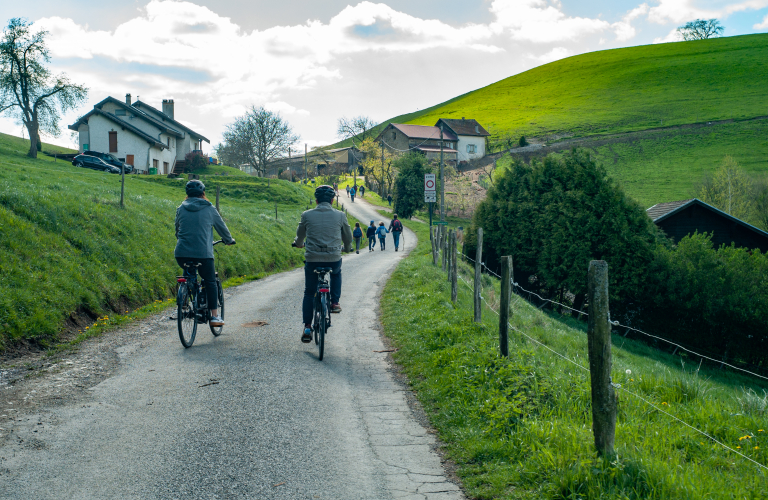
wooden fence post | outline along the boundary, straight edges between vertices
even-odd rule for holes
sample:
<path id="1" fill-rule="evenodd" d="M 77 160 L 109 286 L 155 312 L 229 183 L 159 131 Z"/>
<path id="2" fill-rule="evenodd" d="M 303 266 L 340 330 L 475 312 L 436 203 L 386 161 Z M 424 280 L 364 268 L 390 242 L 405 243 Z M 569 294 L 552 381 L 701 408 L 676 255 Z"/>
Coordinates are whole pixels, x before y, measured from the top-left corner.
<path id="1" fill-rule="evenodd" d="M 125 179 L 125 167 L 121 165 L 121 186 L 120 203 L 120 207 L 124 209 L 124 201 Z"/>
<path id="2" fill-rule="evenodd" d="M 451 282 L 452 262 L 451 257 L 452 259 L 452 243 L 455 236 L 455 230 L 448 230 L 448 236 L 446 242 L 446 257 L 447 279 L 450 284 Z"/>
<path id="3" fill-rule="evenodd" d="M 216 190 L 216 197 L 215 204 L 217 211 L 219 211 L 220 213 L 219 206 L 220 188 L 220 187 L 217 183 Z"/>
<path id="4" fill-rule="evenodd" d="M 442 266 L 443 271 L 446 271 L 447 247 L 447 243 L 446 232 L 444 228 L 443 233 L 443 234 L 441 238 Z"/>
<path id="5" fill-rule="evenodd" d="M 502 356 L 508 357 L 508 340 L 511 294 L 511 286 L 513 274 L 513 260 L 512 256 L 501 256 L 501 293 L 499 315 L 499 329 L 500 351 Z"/>
<path id="6" fill-rule="evenodd" d="M 610 375 L 612 361 L 611 356 L 611 329 L 609 321 L 608 264 L 604 261 L 590 261 L 588 276 L 588 345 L 591 385 L 593 430 L 596 449 L 600 455 L 609 456 L 613 454 L 617 405 L 616 398 Z"/>
<path id="7" fill-rule="evenodd" d="M 438 230 L 436 225 L 429 230 L 433 233 L 432 244 L 432 249 L 433 265 L 436 266 L 438 265 Z"/>
<path id="8" fill-rule="evenodd" d="M 451 233 L 451 245 L 450 243 L 451 251 L 450 255 L 451 281 L 451 299 L 454 304 L 457 302 L 458 287 L 457 284 L 458 279 L 457 272 L 457 234 L 455 231 Z"/>
<path id="9" fill-rule="evenodd" d="M 481 282 L 482 264 L 482 255 L 483 233 L 482 228 L 478 228 L 477 245 L 476 251 L 474 285 L 474 322 L 481 322 L 482 316 L 481 290 L 482 286 Z"/>

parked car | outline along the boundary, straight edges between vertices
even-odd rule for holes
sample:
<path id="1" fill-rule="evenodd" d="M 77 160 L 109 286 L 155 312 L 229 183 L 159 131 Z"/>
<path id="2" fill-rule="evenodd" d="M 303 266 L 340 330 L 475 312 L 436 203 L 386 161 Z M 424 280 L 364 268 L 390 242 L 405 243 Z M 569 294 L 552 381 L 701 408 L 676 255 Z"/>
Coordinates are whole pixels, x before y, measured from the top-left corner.
<path id="1" fill-rule="evenodd" d="M 103 161 L 118 168 L 125 168 L 126 173 L 133 173 L 133 166 L 130 165 L 121 161 L 113 155 L 108 153 L 103 153 L 91 150 L 83 152 L 83 155 L 93 156 L 99 158 Z"/>
<path id="2" fill-rule="evenodd" d="M 120 168 L 107 163 L 101 159 L 94 156 L 86 155 L 82 154 L 75 157 L 72 162 L 73 166 L 88 168 L 103 171 L 109 173 L 120 173 Z"/>

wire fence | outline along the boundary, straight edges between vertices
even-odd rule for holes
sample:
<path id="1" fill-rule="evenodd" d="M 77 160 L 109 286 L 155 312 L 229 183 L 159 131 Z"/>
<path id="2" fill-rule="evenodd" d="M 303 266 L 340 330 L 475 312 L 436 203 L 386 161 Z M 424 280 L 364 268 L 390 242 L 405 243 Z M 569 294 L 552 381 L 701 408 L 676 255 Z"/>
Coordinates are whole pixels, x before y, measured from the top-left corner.
<path id="1" fill-rule="evenodd" d="M 724 449 L 733 453 L 767 471 L 768 467 L 753 459 L 698 428 L 667 411 L 666 411 L 644 397 L 624 387 L 620 384 L 612 383 L 613 387 L 633 397 L 691 430 L 701 435 L 720 446 Z M 569 357 L 559 352 L 508 322 L 509 329 L 510 328 L 538 346 L 543 348 L 577 368 L 588 373 L 590 372 L 589 368 L 585 367 Z M 487 301 L 481 290 L 479 297 L 488 309 L 498 316 L 501 314 Z M 460 275 L 456 277 L 461 280 L 474 294 L 475 290 L 473 285 L 471 284 Z M 458 251 L 456 252 L 475 263 L 474 260 Z M 615 325 L 619 322 L 610 322 Z M 496 273 L 490 273 L 492 274 L 498 277 Z M 485 267 L 483 263 L 481 267 Z"/>

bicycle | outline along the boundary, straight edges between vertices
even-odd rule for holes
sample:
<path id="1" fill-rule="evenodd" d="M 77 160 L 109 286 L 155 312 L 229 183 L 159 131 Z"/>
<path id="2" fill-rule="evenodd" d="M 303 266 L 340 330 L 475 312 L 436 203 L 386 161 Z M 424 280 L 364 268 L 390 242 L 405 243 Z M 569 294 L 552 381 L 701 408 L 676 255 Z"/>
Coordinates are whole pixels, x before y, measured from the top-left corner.
<path id="1" fill-rule="evenodd" d="M 179 286 L 177 293 L 177 321 L 180 340 L 185 349 L 191 347 L 194 342 L 198 324 L 207 324 L 212 317 L 211 310 L 207 303 L 207 297 L 203 280 L 197 281 L 197 268 L 203 264 L 198 262 L 184 263 L 185 270 L 183 276 L 177 276 L 177 282 Z M 215 277 L 217 289 L 219 316 L 224 320 L 224 298 L 222 285 L 216 270 Z M 212 334 L 216 337 L 222 334 L 223 326 L 217 326 L 209 325 Z M 214 241 L 213 246 L 223 242 L 223 240 Z"/>
<path id="2" fill-rule="evenodd" d="M 318 276 L 318 285 L 313 307 L 313 325 L 314 339 L 319 351 L 319 360 L 323 361 L 324 353 L 324 342 L 327 329 L 331 327 L 331 320 L 330 307 L 331 303 L 330 292 L 330 283 L 325 276 L 333 270 L 330 268 L 319 268 L 314 271 Z"/>
<path id="3" fill-rule="evenodd" d="M 327 268 L 318 268 L 314 271 L 318 276 L 318 283 L 313 305 L 313 319 L 312 330 L 314 334 L 314 339 L 319 351 L 319 360 L 322 361 L 324 356 L 324 341 L 327 330 L 331 325 L 331 311 L 330 282 L 326 277 L 333 269 L 329 267 Z M 291 247 L 298 248 L 295 243 L 291 243 Z"/>

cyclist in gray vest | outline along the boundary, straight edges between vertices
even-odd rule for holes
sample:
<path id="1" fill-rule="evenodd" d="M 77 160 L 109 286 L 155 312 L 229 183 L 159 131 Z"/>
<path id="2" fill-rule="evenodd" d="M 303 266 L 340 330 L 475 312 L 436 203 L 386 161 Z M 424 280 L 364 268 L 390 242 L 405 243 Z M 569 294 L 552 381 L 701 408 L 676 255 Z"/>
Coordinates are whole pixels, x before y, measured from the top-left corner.
<path id="1" fill-rule="evenodd" d="M 311 328 L 313 308 L 313 300 L 317 287 L 318 277 L 314 269 L 325 267 L 332 268 L 330 277 L 331 313 L 341 313 L 341 308 L 339 303 L 342 283 L 341 266 L 342 262 L 341 257 L 342 249 L 350 253 L 353 235 L 345 214 L 333 208 L 331 204 L 336 193 L 332 186 L 322 185 L 315 190 L 316 208 L 303 212 L 297 230 L 293 246 L 305 249 L 305 285 L 302 309 L 304 326 L 301 341 L 308 344 L 312 339 L 312 332 Z"/>

